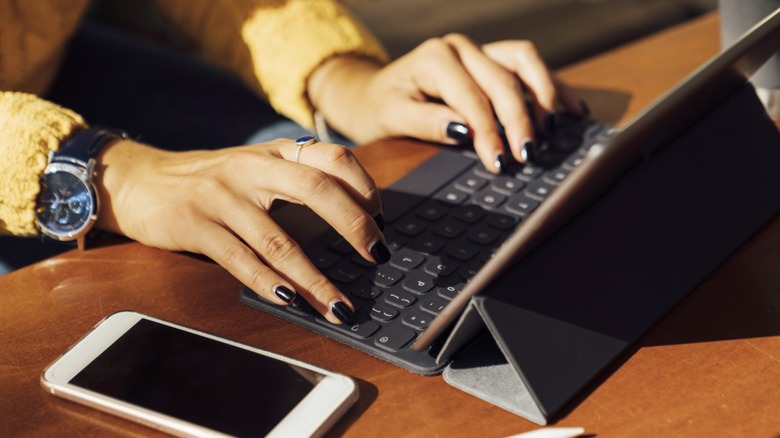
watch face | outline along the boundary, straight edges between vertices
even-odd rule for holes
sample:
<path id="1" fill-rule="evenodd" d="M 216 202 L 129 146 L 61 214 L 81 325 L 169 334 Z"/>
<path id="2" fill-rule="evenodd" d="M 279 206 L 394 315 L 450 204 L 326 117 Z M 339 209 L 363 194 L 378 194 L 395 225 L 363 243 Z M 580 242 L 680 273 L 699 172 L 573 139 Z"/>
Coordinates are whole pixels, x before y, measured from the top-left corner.
<path id="1" fill-rule="evenodd" d="M 45 173 L 41 180 L 41 190 L 37 199 L 36 218 L 43 232 L 61 240 L 68 240 L 76 237 L 93 223 L 96 210 L 96 201 L 88 181 L 83 177 L 81 172 L 58 169 Z"/>

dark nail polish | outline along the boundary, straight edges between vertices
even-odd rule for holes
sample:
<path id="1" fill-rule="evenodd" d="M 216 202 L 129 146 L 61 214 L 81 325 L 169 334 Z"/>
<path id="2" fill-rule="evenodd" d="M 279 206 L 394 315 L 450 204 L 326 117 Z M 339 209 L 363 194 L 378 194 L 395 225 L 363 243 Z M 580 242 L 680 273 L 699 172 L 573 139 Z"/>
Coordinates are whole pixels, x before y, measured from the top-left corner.
<path id="1" fill-rule="evenodd" d="M 374 258 L 378 264 L 383 264 L 390 260 L 391 255 L 388 249 L 384 243 L 380 239 L 370 248 L 369 252 Z"/>
<path id="2" fill-rule="evenodd" d="M 336 316 L 336 318 L 344 324 L 348 324 L 353 320 L 354 314 L 350 308 L 342 301 L 338 301 L 332 305 L 331 308 L 332 313 Z"/>
<path id="3" fill-rule="evenodd" d="M 497 170 L 497 173 L 503 173 L 506 169 L 506 159 L 503 153 L 498 153 L 496 157 L 494 164 Z"/>
<path id="4" fill-rule="evenodd" d="M 465 124 L 457 122 L 451 122 L 447 125 L 446 132 L 446 136 L 456 141 L 458 144 L 463 145 L 470 143 L 471 141 L 469 128 Z"/>
<path id="5" fill-rule="evenodd" d="M 523 145 L 521 154 L 525 163 L 529 163 L 535 161 L 537 157 L 537 153 L 536 146 L 534 142 L 529 140 L 524 143 Z"/>
<path id="6" fill-rule="evenodd" d="M 380 230 L 380 231 L 384 231 L 385 225 L 384 218 L 382 214 L 381 213 L 374 216 L 375 223 Z"/>
<path id="7" fill-rule="evenodd" d="M 297 296 L 295 292 L 286 287 L 282 285 L 279 285 L 274 288 L 275 295 L 288 304 L 293 302 Z"/>

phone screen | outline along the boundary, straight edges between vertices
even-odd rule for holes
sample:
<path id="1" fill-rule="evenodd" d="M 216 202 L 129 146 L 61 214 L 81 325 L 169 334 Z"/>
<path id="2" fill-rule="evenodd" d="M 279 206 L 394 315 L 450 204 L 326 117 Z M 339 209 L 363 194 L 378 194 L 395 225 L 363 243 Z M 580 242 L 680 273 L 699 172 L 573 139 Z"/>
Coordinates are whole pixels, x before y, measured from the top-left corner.
<path id="1" fill-rule="evenodd" d="M 145 319 L 141 319 L 69 382 L 74 385 L 231 435 L 241 436 L 267 434 L 312 390 L 321 376 L 308 370 L 300 370 L 295 366 L 239 348 Z"/>

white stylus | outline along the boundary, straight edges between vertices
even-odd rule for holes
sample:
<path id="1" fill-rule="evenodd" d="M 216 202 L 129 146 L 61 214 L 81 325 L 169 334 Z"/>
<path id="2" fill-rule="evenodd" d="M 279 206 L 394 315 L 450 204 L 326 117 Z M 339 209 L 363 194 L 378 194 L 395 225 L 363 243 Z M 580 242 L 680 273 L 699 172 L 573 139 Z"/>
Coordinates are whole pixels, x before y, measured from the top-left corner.
<path id="1" fill-rule="evenodd" d="M 584 434 L 584 428 L 580 427 L 549 427 L 539 429 L 510 436 L 505 438 L 575 438 Z"/>

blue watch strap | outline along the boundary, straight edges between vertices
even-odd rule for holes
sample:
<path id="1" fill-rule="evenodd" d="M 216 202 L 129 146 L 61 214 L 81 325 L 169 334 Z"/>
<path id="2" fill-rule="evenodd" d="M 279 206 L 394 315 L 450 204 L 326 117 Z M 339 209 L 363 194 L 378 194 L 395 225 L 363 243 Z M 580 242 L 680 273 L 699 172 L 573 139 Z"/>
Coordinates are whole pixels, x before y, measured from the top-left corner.
<path id="1" fill-rule="evenodd" d="M 121 131 L 115 131 L 104 128 L 91 127 L 80 131 L 66 140 L 57 151 L 53 153 L 52 158 L 55 159 L 62 157 L 66 157 L 87 163 L 90 159 L 95 157 L 101 149 L 109 143 L 122 138 L 127 138 L 127 134 Z"/>

